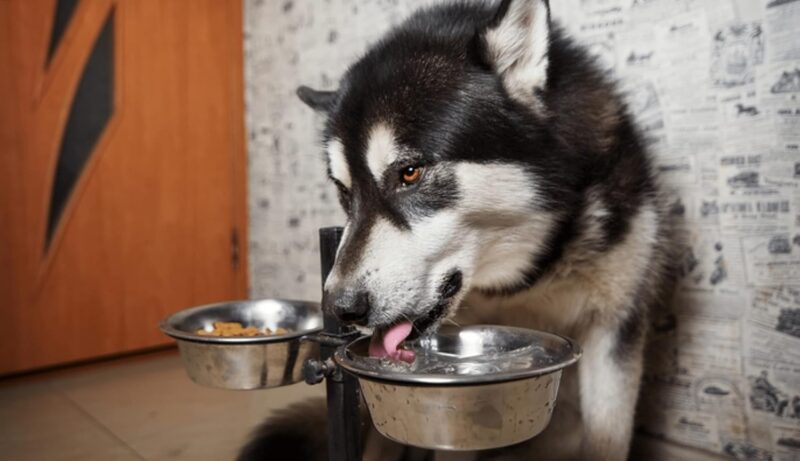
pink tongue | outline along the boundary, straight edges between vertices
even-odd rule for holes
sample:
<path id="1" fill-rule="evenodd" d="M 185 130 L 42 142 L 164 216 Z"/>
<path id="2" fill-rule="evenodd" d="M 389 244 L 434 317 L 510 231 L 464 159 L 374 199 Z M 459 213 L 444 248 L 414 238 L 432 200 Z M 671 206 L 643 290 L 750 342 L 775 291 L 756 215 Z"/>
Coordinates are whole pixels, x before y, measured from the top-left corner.
<path id="1" fill-rule="evenodd" d="M 389 358 L 410 363 L 414 361 L 416 354 L 412 351 L 398 349 L 399 344 L 407 338 L 412 330 L 412 323 L 407 321 L 392 326 L 386 331 L 382 335 L 376 332 L 372 337 L 369 347 L 369 355 L 373 357 L 385 358 Z"/>

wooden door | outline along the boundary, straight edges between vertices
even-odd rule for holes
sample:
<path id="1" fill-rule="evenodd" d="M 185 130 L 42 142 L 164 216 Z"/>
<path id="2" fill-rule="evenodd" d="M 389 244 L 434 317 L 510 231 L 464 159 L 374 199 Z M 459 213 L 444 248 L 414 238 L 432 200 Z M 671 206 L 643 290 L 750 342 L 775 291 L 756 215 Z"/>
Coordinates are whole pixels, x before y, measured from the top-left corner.
<path id="1" fill-rule="evenodd" d="M 9 373 L 160 345 L 169 342 L 156 328 L 160 319 L 169 313 L 195 304 L 246 297 L 246 205 L 241 2 L 236 0 L 0 0 L 0 325 L 0 375 Z"/>

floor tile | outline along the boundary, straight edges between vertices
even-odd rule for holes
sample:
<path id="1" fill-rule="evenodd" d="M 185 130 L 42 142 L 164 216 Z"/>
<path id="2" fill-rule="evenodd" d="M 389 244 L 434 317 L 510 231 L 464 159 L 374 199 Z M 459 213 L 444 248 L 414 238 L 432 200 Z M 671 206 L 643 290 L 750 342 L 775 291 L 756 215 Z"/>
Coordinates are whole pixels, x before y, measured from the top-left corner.
<path id="1" fill-rule="evenodd" d="M 177 355 L 125 366 L 105 368 L 56 380 L 53 385 L 114 434 L 149 460 L 232 460 L 252 429 L 275 409 L 311 395 L 324 395 L 324 385 L 310 389 L 304 384 L 263 391 L 231 391 L 206 388 L 193 383 L 187 378 Z"/>
<path id="2" fill-rule="evenodd" d="M 144 460 L 137 454 L 68 399 L 56 391 L 52 391 L 48 383 L 26 383 L 22 385 L 4 386 L 0 387 L 0 445 L 3 459 L 19 461 L 101 461 L 105 460 L 114 461 Z"/>

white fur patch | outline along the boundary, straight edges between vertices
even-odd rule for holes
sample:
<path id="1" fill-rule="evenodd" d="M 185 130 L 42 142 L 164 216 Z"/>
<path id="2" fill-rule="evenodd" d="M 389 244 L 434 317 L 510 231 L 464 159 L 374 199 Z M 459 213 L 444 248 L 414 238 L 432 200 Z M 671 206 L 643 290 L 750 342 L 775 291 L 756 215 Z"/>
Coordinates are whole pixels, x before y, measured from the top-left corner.
<path id="1" fill-rule="evenodd" d="M 583 447 L 584 455 L 590 454 L 592 458 L 600 459 L 619 460 L 627 459 L 629 445 L 633 428 L 634 415 L 642 368 L 641 360 L 621 366 L 614 356 L 614 351 L 617 341 L 615 329 L 596 326 L 585 335 L 582 344 L 584 354 L 579 364 L 580 402 L 585 430 Z M 608 421 L 615 421 L 612 427 L 608 425 Z"/>
<path id="2" fill-rule="evenodd" d="M 459 186 L 463 199 L 459 202 L 458 209 L 463 222 L 462 227 L 479 235 L 480 251 L 474 250 L 477 254 L 472 281 L 475 286 L 489 288 L 513 285 L 520 282 L 523 275 L 530 268 L 534 254 L 540 251 L 547 234 L 553 223 L 553 215 L 538 209 L 537 203 L 537 186 L 533 176 L 525 172 L 517 165 L 464 163 L 458 165 L 456 169 Z"/>
<path id="3" fill-rule="evenodd" d="M 338 181 L 348 189 L 352 186 L 352 181 L 348 165 L 344 153 L 344 149 L 342 143 L 336 139 L 331 139 L 328 144 L 327 149 L 330 172 L 332 177 Z"/>
<path id="4" fill-rule="evenodd" d="M 366 157 L 368 166 L 373 176 L 377 182 L 380 182 L 387 167 L 397 158 L 398 150 L 396 143 L 394 134 L 390 127 L 383 123 L 379 123 L 372 127 L 368 140 Z"/>
<path id="5" fill-rule="evenodd" d="M 547 8 L 542 0 L 516 0 L 511 2 L 508 11 L 497 26 L 487 31 L 485 36 L 490 58 L 511 96 L 525 103 L 538 105 L 534 90 L 545 86 L 548 64 L 547 54 L 549 46 L 549 26 L 547 16 Z"/>

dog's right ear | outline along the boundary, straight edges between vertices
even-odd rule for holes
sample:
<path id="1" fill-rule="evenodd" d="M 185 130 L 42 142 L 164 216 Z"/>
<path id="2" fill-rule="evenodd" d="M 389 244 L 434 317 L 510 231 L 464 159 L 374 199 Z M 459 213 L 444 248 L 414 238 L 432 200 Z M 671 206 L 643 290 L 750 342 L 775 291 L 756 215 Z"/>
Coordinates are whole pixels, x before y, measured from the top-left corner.
<path id="1" fill-rule="evenodd" d="M 329 112 L 332 108 L 336 99 L 336 92 L 330 91 L 318 91 L 306 86 L 300 86 L 296 91 L 299 98 L 307 105 L 316 111 L 325 112 Z"/>

